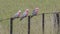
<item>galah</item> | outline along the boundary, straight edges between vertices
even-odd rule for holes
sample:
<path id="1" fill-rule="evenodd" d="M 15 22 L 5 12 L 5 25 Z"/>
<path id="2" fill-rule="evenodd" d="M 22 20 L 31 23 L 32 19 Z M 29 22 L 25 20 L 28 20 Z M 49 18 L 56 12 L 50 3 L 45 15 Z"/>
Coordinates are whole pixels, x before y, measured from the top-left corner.
<path id="1" fill-rule="evenodd" d="M 26 17 L 28 16 L 29 9 L 26 9 L 22 16 L 21 16 L 20 20 L 21 20 Z"/>
<path id="2" fill-rule="evenodd" d="M 34 16 L 36 16 L 38 13 L 39 8 L 35 8 L 32 13 L 31 18 Z"/>
<path id="3" fill-rule="evenodd" d="M 19 18 L 21 14 L 21 10 L 19 10 L 16 14 L 12 16 L 13 19 L 18 18 Z"/>

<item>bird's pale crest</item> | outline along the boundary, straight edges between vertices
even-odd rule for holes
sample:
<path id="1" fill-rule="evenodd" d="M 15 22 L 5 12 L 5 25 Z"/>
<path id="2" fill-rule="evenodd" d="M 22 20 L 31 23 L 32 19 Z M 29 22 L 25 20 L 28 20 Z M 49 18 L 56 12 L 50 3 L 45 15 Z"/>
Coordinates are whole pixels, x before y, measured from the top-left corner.
<path id="1" fill-rule="evenodd" d="M 21 12 L 21 10 L 17 11 L 20 12 Z"/>

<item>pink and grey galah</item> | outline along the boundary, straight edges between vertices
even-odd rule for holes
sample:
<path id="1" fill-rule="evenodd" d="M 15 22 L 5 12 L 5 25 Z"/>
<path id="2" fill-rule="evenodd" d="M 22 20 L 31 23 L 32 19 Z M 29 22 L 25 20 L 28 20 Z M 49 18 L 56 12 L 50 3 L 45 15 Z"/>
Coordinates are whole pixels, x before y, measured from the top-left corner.
<path id="1" fill-rule="evenodd" d="M 19 18 L 21 14 L 21 10 L 19 10 L 16 14 L 12 16 L 13 19 L 18 18 Z"/>
<path id="2" fill-rule="evenodd" d="M 24 18 L 28 16 L 29 10 L 30 9 L 26 9 L 22 16 L 21 16 L 20 20 L 22 20 Z"/>
<path id="3" fill-rule="evenodd" d="M 31 18 L 34 16 L 36 16 L 38 14 L 39 8 L 35 8 L 32 13 Z"/>

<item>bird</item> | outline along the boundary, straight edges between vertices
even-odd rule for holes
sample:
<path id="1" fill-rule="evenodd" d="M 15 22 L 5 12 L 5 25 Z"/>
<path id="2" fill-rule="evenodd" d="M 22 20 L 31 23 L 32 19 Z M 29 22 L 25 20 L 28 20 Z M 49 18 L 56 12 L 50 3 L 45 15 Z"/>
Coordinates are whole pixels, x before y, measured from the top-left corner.
<path id="1" fill-rule="evenodd" d="M 20 9 L 19 11 L 10 18 L 14 19 L 19 18 L 21 14 L 21 10 Z"/>
<path id="2" fill-rule="evenodd" d="M 28 10 L 27 8 L 21 17 L 20 20 L 23 20 L 23 18 L 27 17 L 29 12 L 29 8 Z"/>
<path id="3" fill-rule="evenodd" d="M 35 8 L 32 13 L 31 18 L 37 15 L 38 13 L 39 8 Z"/>

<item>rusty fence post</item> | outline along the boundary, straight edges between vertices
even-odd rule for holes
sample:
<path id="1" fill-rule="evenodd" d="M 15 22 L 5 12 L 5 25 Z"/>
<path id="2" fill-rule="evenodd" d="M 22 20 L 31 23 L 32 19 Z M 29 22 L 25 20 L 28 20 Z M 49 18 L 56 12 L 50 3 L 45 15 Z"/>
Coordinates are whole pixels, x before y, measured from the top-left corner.
<path id="1" fill-rule="evenodd" d="M 28 34 L 30 34 L 30 16 L 28 16 Z"/>
<path id="2" fill-rule="evenodd" d="M 13 18 L 10 18 L 10 34 L 13 34 Z"/>
<path id="3" fill-rule="evenodd" d="M 45 16 L 43 12 L 42 17 L 42 33 L 44 34 L 44 16 Z"/>

